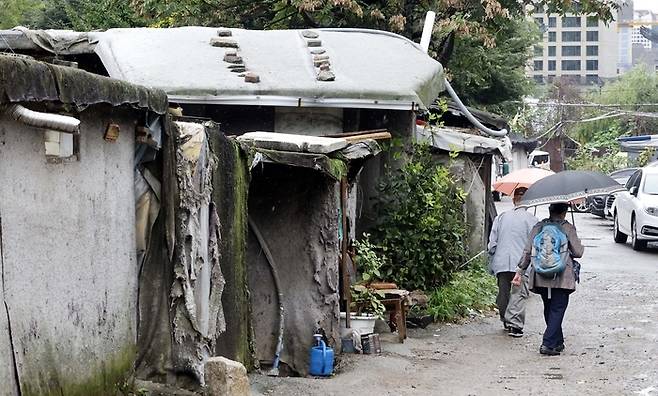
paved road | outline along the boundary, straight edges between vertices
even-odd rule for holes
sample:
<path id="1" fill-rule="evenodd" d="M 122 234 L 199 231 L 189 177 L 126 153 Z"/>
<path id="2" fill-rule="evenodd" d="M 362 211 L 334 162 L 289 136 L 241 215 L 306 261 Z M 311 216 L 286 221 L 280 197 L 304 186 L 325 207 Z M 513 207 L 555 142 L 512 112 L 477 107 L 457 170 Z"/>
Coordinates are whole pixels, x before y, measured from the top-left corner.
<path id="1" fill-rule="evenodd" d="M 612 240 L 611 222 L 581 213 L 575 217 L 577 229 L 586 247 L 585 256 L 582 260 L 582 283 L 571 299 L 564 326 L 566 350 L 561 357 L 546 357 L 538 354 L 543 326 L 540 297 L 532 295 L 529 303 L 525 337 L 518 339 L 507 337 L 496 317 L 475 317 L 462 325 L 436 325 L 424 330 L 415 330 L 404 344 L 386 342 L 381 356 L 346 355 L 338 376 L 325 380 L 295 378 L 283 379 L 252 376 L 254 394 L 283 395 L 515 395 L 658 395 L 658 249 L 654 247 L 650 252 L 634 252 L 629 245 L 617 245 Z M 500 209 L 508 208 L 510 203 L 502 203 Z"/>

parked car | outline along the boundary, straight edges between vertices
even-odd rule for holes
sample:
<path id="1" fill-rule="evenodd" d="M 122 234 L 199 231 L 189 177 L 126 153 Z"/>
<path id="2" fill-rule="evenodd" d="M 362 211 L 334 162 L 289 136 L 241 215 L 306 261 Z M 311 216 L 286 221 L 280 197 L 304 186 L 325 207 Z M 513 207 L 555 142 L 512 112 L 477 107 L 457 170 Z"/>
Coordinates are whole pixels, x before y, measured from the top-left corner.
<path id="1" fill-rule="evenodd" d="M 614 240 L 618 243 L 625 243 L 630 235 L 633 250 L 642 250 L 646 248 L 648 242 L 658 241 L 658 167 L 645 167 L 636 171 L 625 184 L 626 190 L 617 194 L 614 210 Z"/>
<path id="2" fill-rule="evenodd" d="M 612 212 L 609 212 L 615 199 L 615 194 L 605 194 L 588 197 L 587 202 L 587 207 L 589 208 L 589 212 L 597 216 L 602 217 L 612 216 Z M 611 173 L 608 175 L 622 185 L 625 185 L 628 180 L 639 168 L 625 168 Z"/>

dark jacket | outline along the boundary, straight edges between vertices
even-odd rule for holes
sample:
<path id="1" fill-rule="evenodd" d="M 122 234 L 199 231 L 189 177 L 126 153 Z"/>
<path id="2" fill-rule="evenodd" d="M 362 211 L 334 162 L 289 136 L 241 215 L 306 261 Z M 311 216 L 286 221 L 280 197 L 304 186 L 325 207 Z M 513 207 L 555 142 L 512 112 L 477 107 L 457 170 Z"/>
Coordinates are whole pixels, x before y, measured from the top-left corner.
<path id="1" fill-rule="evenodd" d="M 567 221 L 556 222 L 549 219 L 544 219 L 533 227 L 529 238 L 518 266 L 521 274 L 530 266 L 534 238 L 541 230 L 545 224 L 554 223 L 559 224 L 566 235 L 568 239 L 568 246 L 570 254 L 567 260 L 565 271 L 554 277 L 550 278 L 535 274 L 534 268 L 530 268 L 528 288 L 537 293 L 536 287 L 540 287 L 565 289 L 574 291 L 576 288 L 576 284 L 573 266 L 573 258 L 579 258 L 583 256 L 584 248 L 577 234 L 575 227 Z"/>

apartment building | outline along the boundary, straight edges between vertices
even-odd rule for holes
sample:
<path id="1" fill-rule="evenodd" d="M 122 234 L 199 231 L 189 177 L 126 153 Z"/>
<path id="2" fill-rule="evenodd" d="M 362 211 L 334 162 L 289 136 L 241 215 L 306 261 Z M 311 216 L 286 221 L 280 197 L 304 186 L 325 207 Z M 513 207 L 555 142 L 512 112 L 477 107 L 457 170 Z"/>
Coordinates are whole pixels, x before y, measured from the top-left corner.
<path id="1" fill-rule="evenodd" d="M 556 14 L 536 13 L 532 15 L 543 34 L 543 41 L 534 48 L 534 54 L 529 73 L 536 82 L 541 83 L 550 82 L 557 78 L 566 79 L 576 84 L 601 84 L 605 79 L 614 78 L 620 73 L 618 65 L 620 56 L 618 34 L 616 22 L 605 23 L 593 16 L 584 16 L 569 14 L 562 16 Z"/>
<path id="2" fill-rule="evenodd" d="M 626 24 L 632 27 L 633 34 L 631 39 L 632 57 L 632 65 L 645 64 L 651 69 L 658 71 L 658 45 L 642 35 L 641 30 L 641 26 L 655 30 L 658 26 L 658 14 L 650 10 L 640 9 L 635 9 L 633 13 L 633 20 Z"/>

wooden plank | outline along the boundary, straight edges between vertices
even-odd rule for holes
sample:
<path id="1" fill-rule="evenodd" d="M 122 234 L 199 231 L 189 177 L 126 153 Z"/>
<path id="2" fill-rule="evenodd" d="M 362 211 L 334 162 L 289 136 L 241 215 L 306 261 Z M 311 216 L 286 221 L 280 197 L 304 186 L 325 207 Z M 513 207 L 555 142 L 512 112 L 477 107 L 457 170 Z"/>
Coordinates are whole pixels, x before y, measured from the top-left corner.
<path id="1" fill-rule="evenodd" d="M 346 178 L 342 178 L 340 184 L 340 196 L 342 231 L 341 251 L 340 270 L 342 271 L 343 293 L 343 298 L 346 304 L 346 329 L 351 327 L 350 319 L 351 293 L 351 286 L 350 273 L 348 269 L 348 241 L 347 218 L 347 199 L 348 182 Z"/>
<path id="2" fill-rule="evenodd" d="M 350 143 L 356 143 L 362 141 L 371 139 L 376 140 L 386 140 L 391 139 L 392 135 L 388 132 L 381 132 L 377 133 L 344 137 L 342 137 Z"/>
<path id="3" fill-rule="evenodd" d="M 387 132 L 387 130 L 385 129 L 374 129 L 370 130 L 356 131 L 350 132 L 346 132 L 335 134 L 331 134 L 323 135 L 324 137 L 341 138 L 347 138 L 345 137 L 364 135 L 376 133 Z"/>

